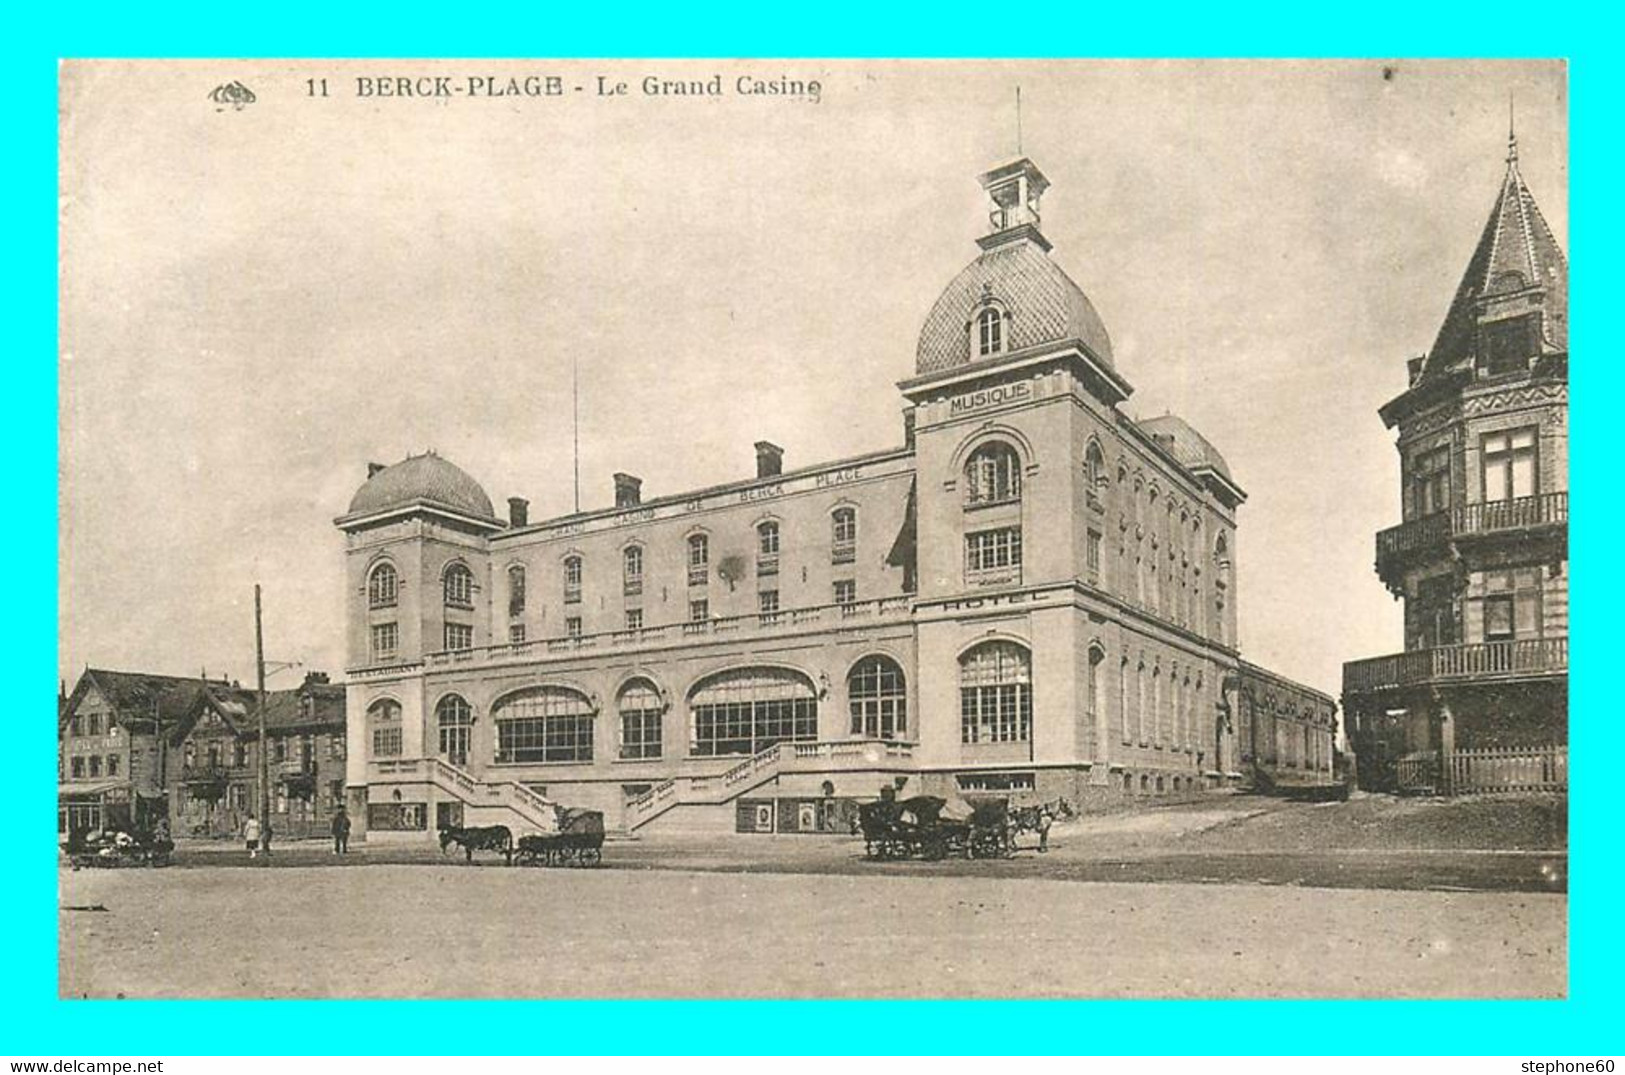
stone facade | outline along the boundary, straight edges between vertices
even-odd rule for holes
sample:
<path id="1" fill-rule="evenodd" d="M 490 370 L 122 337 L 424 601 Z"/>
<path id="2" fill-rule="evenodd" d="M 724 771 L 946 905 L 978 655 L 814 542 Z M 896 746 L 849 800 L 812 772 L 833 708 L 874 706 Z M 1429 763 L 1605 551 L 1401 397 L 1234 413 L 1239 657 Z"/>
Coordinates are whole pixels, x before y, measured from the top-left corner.
<path id="1" fill-rule="evenodd" d="M 826 828 L 883 786 L 955 796 L 968 792 L 1100 802 L 1199 792 L 1251 780 L 1233 718 L 1242 703 L 1235 578 L 1238 509 L 1246 497 L 1213 445 L 1177 417 L 1135 422 L 1117 409 L 1134 389 L 1113 365 L 1108 335 L 1085 296 L 1051 258 L 1035 210 L 1047 180 L 1025 159 L 982 177 L 996 210 L 981 253 L 924 320 L 916 376 L 903 382 L 905 442 L 897 448 L 785 472 L 779 448 L 761 441 L 754 479 L 645 501 L 635 477 L 617 475 L 615 506 L 532 524 L 520 498 L 500 520 L 476 481 L 434 455 L 373 469 L 343 517 L 350 659 L 348 773 L 353 811 L 374 838 L 416 840 L 449 823 L 538 823 L 546 799 L 604 810 L 612 828 Z M 1317 714 L 1305 757 L 1330 759 L 1333 728 Z"/>

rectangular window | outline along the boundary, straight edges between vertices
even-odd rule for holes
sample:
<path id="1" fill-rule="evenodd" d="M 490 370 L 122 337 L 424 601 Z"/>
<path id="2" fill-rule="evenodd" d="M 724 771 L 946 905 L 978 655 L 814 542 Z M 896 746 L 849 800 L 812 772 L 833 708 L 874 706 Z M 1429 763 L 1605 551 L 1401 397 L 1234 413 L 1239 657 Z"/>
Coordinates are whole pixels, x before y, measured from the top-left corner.
<path id="1" fill-rule="evenodd" d="M 1003 574 L 1019 568 L 1022 562 L 1022 536 L 1020 527 L 1009 527 L 966 534 L 967 568 L 972 575 L 995 572 Z"/>
<path id="2" fill-rule="evenodd" d="M 688 541 L 688 585 L 707 585 L 709 572 L 709 542 L 706 534 L 691 535 Z"/>
<path id="3" fill-rule="evenodd" d="M 76 779 L 83 778 L 84 774 L 84 757 L 76 755 L 70 758 L 70 772 L 72 777 Z"/>
<path id="4" fill-rule="evenodd" d="M 1482 364 L 1487 374 L 1493 376 L 1527 370 L 1531 359 L 1541 354 L 1541 338 L 1542 328 L 1539 313 L 1532 313 L 1487 324 L 1480 328 Z"/>
<path id="5" fill-rule="evenodd" d="M 625 621 L 626 629 L 630 631 L 641 630 L 643 626 L 643 610 L 640 608 L 625 609 Z"/>
<path id="6" fill-rule="evenodd" d="M 83 735 L 83 721 L 80 716 L 76 715 L 70 719 L 70 735 L 76 737 Z"/>
<path id="7" fill-rule="evenodd" d="M 523 624 L 511 624 L 508 630 L 508 639 L 511 644 L 516 644 L 526 642 L 526 626 Z"/>
<path id="8" fill-rule="evenodd" d="M 582 599 L 582 562 L 579 556 L 570 556 L 564 562 L 564 603 L 579 603 Z"/>
<path id="9" fill-rule="evenodd" d="M 111 777 L 115 777 L 119 775 L 120 767 L 120 756 L 115 754 L 109 754 L 106 760 L 106 768 L 107 776 Z"/>
<path id="10" fill-rule="evenodd" d="M 704 622 L 710 618 L 708 598 L 689 601 L 689 621 L 695 623 Z"/>
<path id="11" fill-rule="evenodd" d="M 372 659 L 377 661 L 395 658 L 398 648 L 398 626 L 394 623 L 372 625 L 371 631 Z"/>
<path id="12" fill-rule="evenodd" d="M 402 734 L 402 728 L 396 727 L 374 727 L 372 737 L 372 753 L 374 757 L 396 757 L 401 755 L 403 749 Z"/>
<path id="13" fill-rule="evenodd" d="M 640 595 L 643 591 L 643 560 L 642 547 L 633 545 L 624 550 L 623 559 L 624 570 L 623 577 L 623 594 L 628 595 Z"/>
<path id="14" fill-rule="evenodd" d="M 1450 451 L 1447 446 L 1418 454 L 1413 463 L 1414 510 L 1417 516 L 1429 515 L 1444 510 L 1450 506 Z"/>
<path id="15" fill-rule="evenodd" d="M 233 743 L 233 749 L 232 753 L 233 761 L 233 767 L 238 768 L 243 768 L 246 764 L 246 744 L 241 742 Z"/>
<path id="16" fill-rule="evenodd" d="M 661 726 L 661 716 L 659 710 L 634 710 L 622 712 L 622 723 L 620 757 L 624 759 L 653 759 L 662 757 Z"/>
<path id="17" fill-rule="evenodd" d="M 778 622 L 779 602 L 779 592 L 775 590 L 765 590 L 759 592 L 759 610 L 762 624 L 771 624 Z"/>
<path id="18" fill-rule="evenodd" d="M 582 634 L 582 621 L 580 617 L 567 617 L 565 623 L 567 637 L 574 638 L 579 638 Z"/>
<path id="19" fill-rule="evenodd" d="M 343 736 L 339 734 L 332 734 L 329 738 L 329 755 L 331 759 L 338 760 L 345 758 L 345 741 Z"/>
<path id="20" fill-rule="evenodd" d="M 1508 595 L 1488 597 L 1484 603 L 1484 636 L 1486 641 L 1496 641 L 1514 638 L 1514 598 Z"/>
<path id="21" fill-rule="evenodd" d="M 1536 453 L 1537 439 L 1534 427 L 1514 431 L 1485 435 L 1482 440 L 1483 500 L 1488 503 L 1535 495 L 1538 491 Z"/>
<path id="22" fill-rule="evenodd" d="M 285 739 L 279 738 L 272 741 L 272 759 L 277 762 L 282 762 L 286 760 L 287 752 L 287 744 Z M 211 747 L 210 763 L 212 769 L 215 764 L 215 756 Z"/>
<path id="23" fill-rule="evenodd" d="M 1031 698 L 1029 684 L 1016 683 L 982 686 L 964 686 L 961 693 L 962 743 L 1029 742 L 1031 734 Z"/>
<path id="24" fill-rule="evenodd" d="M 87 734 L 91 736 L 96 736 L 101 734 L 101 722 L 99 714 L 90 714 L 88 718 L 88 725 Z"/>
<path id="25" fill-rule="evenodd" d="M 444 627 L 444 648 L 449 651 L 458 651 L 471 649 L 473 645 L 473 628 L 470 624 L 446 623 Z"/>
<path id="26" fill-rule="evenodd" d="M 507 763 L 592 761 L 593 757 L 593 717 L 589 714 L 567 714 L 504 718 L 497 722 L 498 744 L 498 761 Z"/>
<path id="27" fill-rule="evenodd" d="M 90 755 L 88 763 L 88 774 L 92 779 L 101 776 L 101 757 L 98 755 Z"/>
<path id="28" fill-rule="evenodd" d="M 1086 535 L 1086 567 L 1088 580 L 1092 583 L 1098 583 L 1101 569 L 1101 548 L 1102 536 L 1100 532 L 1090 528 Z"/>
<path id="29" fill-rule="evenodd" d="M 834 603 L 838 605 L 850 605 L 856 601 L 856 585 L 855 580 L 836 580 L 833 585 Z"/>

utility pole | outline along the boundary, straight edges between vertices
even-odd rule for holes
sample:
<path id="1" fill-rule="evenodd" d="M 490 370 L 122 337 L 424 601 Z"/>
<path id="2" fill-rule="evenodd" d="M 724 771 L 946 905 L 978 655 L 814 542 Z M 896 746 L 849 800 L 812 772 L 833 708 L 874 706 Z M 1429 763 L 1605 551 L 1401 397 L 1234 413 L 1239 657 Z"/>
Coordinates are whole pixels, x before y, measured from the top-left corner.
<path id="1" fill-rule="evenodd" d="M 265 669 L 261 607 L 261 586 L 255 583 L 255 607 L 257 698 L 259 800 L 258 815 L 262 833 L 269 824 L 270 814 L 269 769 L 269 746 L 266 729 L 266 706 Z"/>

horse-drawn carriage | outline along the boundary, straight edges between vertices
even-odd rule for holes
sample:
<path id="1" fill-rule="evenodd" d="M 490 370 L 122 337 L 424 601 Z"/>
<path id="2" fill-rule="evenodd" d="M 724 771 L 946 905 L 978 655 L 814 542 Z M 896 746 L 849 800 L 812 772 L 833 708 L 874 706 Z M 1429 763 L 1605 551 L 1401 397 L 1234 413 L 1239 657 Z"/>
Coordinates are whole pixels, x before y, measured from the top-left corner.
<path id="1" fill-rule="evenodd" d="M 175 843 L 162 833 L 131 833 L 120 830 L 95 834 L 74 831 L 62 845 L 62 850 L 72 868 L 111 868 L 131 866 L 168 866 Z"/>
<path id="2" fill-rule="evenodd" d="M 1035 806 L 1012 808 L 1004 797 L 984 797 L 968 800 L 970 815 L 962 819 L 943 815 L 947 800 L 933 796 L 918 796 L 904 800 L 885 798 L 859 807 L 859 828 L 865 840 L 866 856 L 871 859 L 894 859 L 918 857 L 935 861 L 951 856 L 970 858 L 1009 858 L 1017 851 L 1016 837 L 1024 832 L 1038 832 L 1040 839 L 1039 851 L 1047 850 L 1048 829 L 1054 817 L 1072 817 L 1072 809 L 1065 799 Z"/>
<path id="3" fill-rule="evenodd" d="M 605 831 L 602 812 L 559 807 L 559 832 L 550 834 L 522 836 L 518 842 L 515 857 L 519 865 L 596 867 L 601 861 Z"/>
<path id="4" fill-rule="evenodd" d="M 521 835 L 516 843 L 509 827 L 501 825 L 466 828 L 450 827 L 440 830 L 440 843 L 444 854 L 454 845 L 464 850 L 466 861 L 472 863 L 474 851 L 493 851 L 503 855 L 506 864 L 550 866 L 597 866 L 601 861 L 605 830 L 602 812 L 555 805 L 556 831 Z"/>

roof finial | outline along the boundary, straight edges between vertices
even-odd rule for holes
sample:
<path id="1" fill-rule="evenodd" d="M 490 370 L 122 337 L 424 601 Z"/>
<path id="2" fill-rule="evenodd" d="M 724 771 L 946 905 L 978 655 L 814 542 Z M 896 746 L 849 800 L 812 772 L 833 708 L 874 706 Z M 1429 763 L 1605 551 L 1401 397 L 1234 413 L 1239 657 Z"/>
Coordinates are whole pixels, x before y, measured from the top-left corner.
<path id="1" fill-rule="evenodd" d="M 1517 142 L 1515 130 L 1515 91 L 1509 89 L 1509 125 L 1507 162 L 1509 166 L 1515 166 L 1518 159 Z"/>

